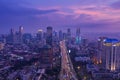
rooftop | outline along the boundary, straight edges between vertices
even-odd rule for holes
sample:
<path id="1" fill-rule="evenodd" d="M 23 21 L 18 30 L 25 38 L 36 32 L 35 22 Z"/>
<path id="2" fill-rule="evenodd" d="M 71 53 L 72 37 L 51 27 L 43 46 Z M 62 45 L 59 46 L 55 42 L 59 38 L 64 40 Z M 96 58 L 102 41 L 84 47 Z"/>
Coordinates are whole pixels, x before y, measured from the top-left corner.
<path id="1" fill-rule="evenodd" d="M 120 42 L 118 39 L 107 38 L 103 41 L 106 43 L 116 43 Z"/>

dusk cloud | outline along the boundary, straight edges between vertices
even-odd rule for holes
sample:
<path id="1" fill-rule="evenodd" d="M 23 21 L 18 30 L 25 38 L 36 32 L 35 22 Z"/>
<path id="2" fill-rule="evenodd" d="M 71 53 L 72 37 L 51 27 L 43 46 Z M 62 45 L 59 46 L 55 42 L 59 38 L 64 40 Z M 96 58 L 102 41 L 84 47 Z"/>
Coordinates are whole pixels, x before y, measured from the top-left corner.
<path id="1" fill-rule="evenodd" d="M 115 1 L 117 2 L 112 3 L 110 6 L 115 9 L 120 9 L 120 1 Z"/>
<path id="2" fill-rule="evenodd" d="M 28 32 L 34 32 L 39 28 L 43 28 L 45 29 L 48 25 L 52 26 L 56 29 L 58 29 L 67 28 L 68 26 L 72 28 L 78 27 L 82 27 L 85 31 L 85 32 L 90 30 L 91 31 L 109 31 L 116 31 L 120 30 L 119 28 L 118 30 L 120 23 L 119 25 L 120 15 L 119 5 L 120 1 L 116 2 L 118 0 L 83 0 L 74 0 L 76 1 L 70 0 L 50 0 L 52 1 L 46 0 L 35 0 L 37 1 L 31 0 L 10 0 L 12 1 L 6 0 L 0 0 L 0 28 L 2 28 L 4 32 L 7 28 L 8 31 L 11 27 L 15 28 L 19 26 L 19 25 L 23 25 L 25 27 L 25 31 Z M 29 31 L 28 29 L 29 27 Z"/>
<path id="3" fill-rule="evenodd" d="M 18 15 L 18 16 L 27 16 L 27 15 L 38 15 L 38 14 L 40 15 L 40 14 L 49 14 L 49 13 L 57 12 L 58 10 L 55 9 L 49 9 L 47 10 L 47 9 L 46 10 L 43 9 L 43 10 L 40 10 L 35 8 L 28 8 L 28 7 L 24 7 L 20 5 L 16 5 L 16 4 L 14 5 L 14 3 L 10 3 L 10 5 L 9 4 L 3 4 L 3 3 L 0 3 L 0 17 L 1 15 L 7 15 L 7 16 L 10 15 L 10 16 L 13 16 L 14 15 L 14 16 L 17 16 Z M 12 5 L 12 6 L 11 6 Z"/>

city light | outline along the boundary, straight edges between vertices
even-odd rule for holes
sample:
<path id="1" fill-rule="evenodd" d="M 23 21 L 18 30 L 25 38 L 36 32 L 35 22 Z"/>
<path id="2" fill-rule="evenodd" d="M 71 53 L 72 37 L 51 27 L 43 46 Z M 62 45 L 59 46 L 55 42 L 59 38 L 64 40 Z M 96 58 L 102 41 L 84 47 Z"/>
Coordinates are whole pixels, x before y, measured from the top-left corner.
<path id="1" fill-rule="evenodd" d="M 115 66 L 113 64 L 111 67 L 111 71 L 115 71 Z"/>
<path id="2" fill-rule="evenodd" d="M 68 50 L 69 53 L 71 53 L 71 50 Z"/>
<path id="3" fill-rule="evenodd" d="M 79 71 L 80 67 L 80 66 L 78 66 L 77 68 Z"/>
<path id="4" fill-rule="evenodd" d="M 38 32 L 43 32 L 43 30 L 41 29 L 39 29 Z"/>

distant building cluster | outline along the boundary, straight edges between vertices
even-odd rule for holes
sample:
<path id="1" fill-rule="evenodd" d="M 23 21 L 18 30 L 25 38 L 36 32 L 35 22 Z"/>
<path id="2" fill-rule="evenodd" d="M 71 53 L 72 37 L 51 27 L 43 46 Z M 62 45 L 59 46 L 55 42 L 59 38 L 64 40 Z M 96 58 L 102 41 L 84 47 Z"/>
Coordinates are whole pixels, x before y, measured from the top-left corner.
<path id="1" fill-rule="evenodd" d="M 0 35 L 0 80 L 30 80 L 28 79 L 35 80 L 57 80 L 61 70 L 61 60 L 63 55 L 61 53 L 61 48 L 64 46 L 60 46 L 60 42 L 63 41 L 65 42 L 65 45 L 67 49 L 67 55 L 69 54 L 71 59 L 73 63 L 74 69 L 75 69 L 78 76 L 84 80 L 87 80 L 87 78 L 91 80 L 100 80 L 105 79 L 111 80 L 116 79 L 114 80 L 120 79 L 120 40 L 112 38 L 104 37 L 99 37 L 98 40 L 92 41 L 90 43 L 89 39 L 82 36 L 80 28 L 76 28 L 76 33 L 74 37 L 72 34 L 72 30 L 69 28 L 64 32 L 61 30 L 57 32 L 50 26 L 46 27 L 46 31 L 41 30 L 43 29 L 38 29 L 36 33 L 34 34 L 29 33 L 25 33 L 24 30 L 23 26 L 20 26 L 18 30 L 19 31 L 14 31 L 14 29 L 10 29 L 10 30 L 9 34 L 4 34 Z M 71 66 L 68 62 L 67 65 Z"/>

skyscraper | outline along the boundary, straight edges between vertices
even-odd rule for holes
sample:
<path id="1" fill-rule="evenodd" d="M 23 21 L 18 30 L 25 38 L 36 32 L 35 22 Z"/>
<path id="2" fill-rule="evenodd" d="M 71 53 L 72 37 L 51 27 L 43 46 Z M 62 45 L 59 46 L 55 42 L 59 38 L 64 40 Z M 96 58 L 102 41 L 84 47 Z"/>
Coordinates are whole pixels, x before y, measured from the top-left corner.
<path id="1" fill-rule="evenodd" d="M 10 42 L 13 43 L 14 43 L 15 33 L 14 34 L 14 29 L 11 28 L 10 33 Z"/>
<path id="2" fill-rule="evenodd" d="M 76 36 L 80 36 L 80 28 L 77 28 L 76 31 Z"/>
<path id="3" fill-rule="evenodd" d="M 67 38 L 67 33 L 63 33 L 63 39 L 66 40 Z"/>
<path id="4" fill-rule="evenodd" d="M 76 44 L 80 44 L 81 40 L 80 32 L 80 28 L 77 28 L 76 31 Z"/>
<path id="5" fill-rule="evenodd" d="M 43 52 L 41 53 L 44 53 L 40 56 L 42 56 L 42 61 L 43 59 L 42 63 L 47 65 L 45 66 L 48 67 L 52 68 L 53 58 L 53 52 L 52 39 L 53 38 L 52 34 L 53 30 L 52 32 L 52 27 L 48 26 L 47 29 L 45 36 L 46 36 L 46 44 L 47 45 L 43 46 L 42 50 Z"/>
<path id="6" fill-rule="evenodd" d="M 99 37 L 98 40 L 98 63 L 100 63 L 101 65 L 102 61 L 102 57 L 104 57 L 103 54 L 103 48 L 104 50 L 103 46 L 104 48 L 103 42 L 104 44 L 104 40 L 108 37 Z"/>
<path id="7" fill-rule="evenodd" d="M 55 31 L 53 31 L 52 38 L 53 38 L 52 42 L 55 43 L 53 42 L 58 42 L 58 33 Z"/>
<path id="8" fill-rule="evenodd" d="M 21 25 L 19 28 L 19 43 L 22 43 L 22 39 L 23 33 L 23 27 Z"/>
<path id="9" fill-rule="evenodd" d="M 39 29 L 37 33 L 37 40 L 41 41 L 43 37 L 43 30 L 41 29 Z"/>
<path id="10" fill-rule="evenodd" d="M 71 39 L 71 29 L 69 27 L 67 30 L 67 38 L 70 39 Z"/>
<path id="11" fill-rule="evenodd" d="M 116 69 L 120 69 L 120 57 L 119 59 L 120 53 L 120 41 L 116 39 L 107 39 L 109 38 L 105 39 L 103 44 L 104 46 L 105 57 L 106 61 L 105 60 L 106 68 L 107 69 L 113 71 L 118 70 Z"/>
<path id="12" fill-rule="evenodd" d="M 50 45 L 51 47 L 52 45 L 52 27 L 48 26 L 47 28 L 46 37 L 46 44 Z"/>
<path id="13" fill-rule="evenodd" d="M 61 30 L 59 32 L 59 40 L 62 40 L 63 38 L 63 34 Z"/>
<path id="14" fill-rule="evenodd" d="M 44 68 L 52 68 L 53 62 L 53 56 L 52 47 L 50 45 L 46 45 L 42 47 L 41 50 L 42 54 L 41 55 L 41 64 L 43 65 L 40 65 Z"/>
<path id="15" fill-rule="evenodd" d="M 10 30 L 10 34 L 6 36 L 6 43 L 8 43 L 13 44 L 14 42 L 15 35 L 14 31 L 15 30 L 11 28 Z"/>

